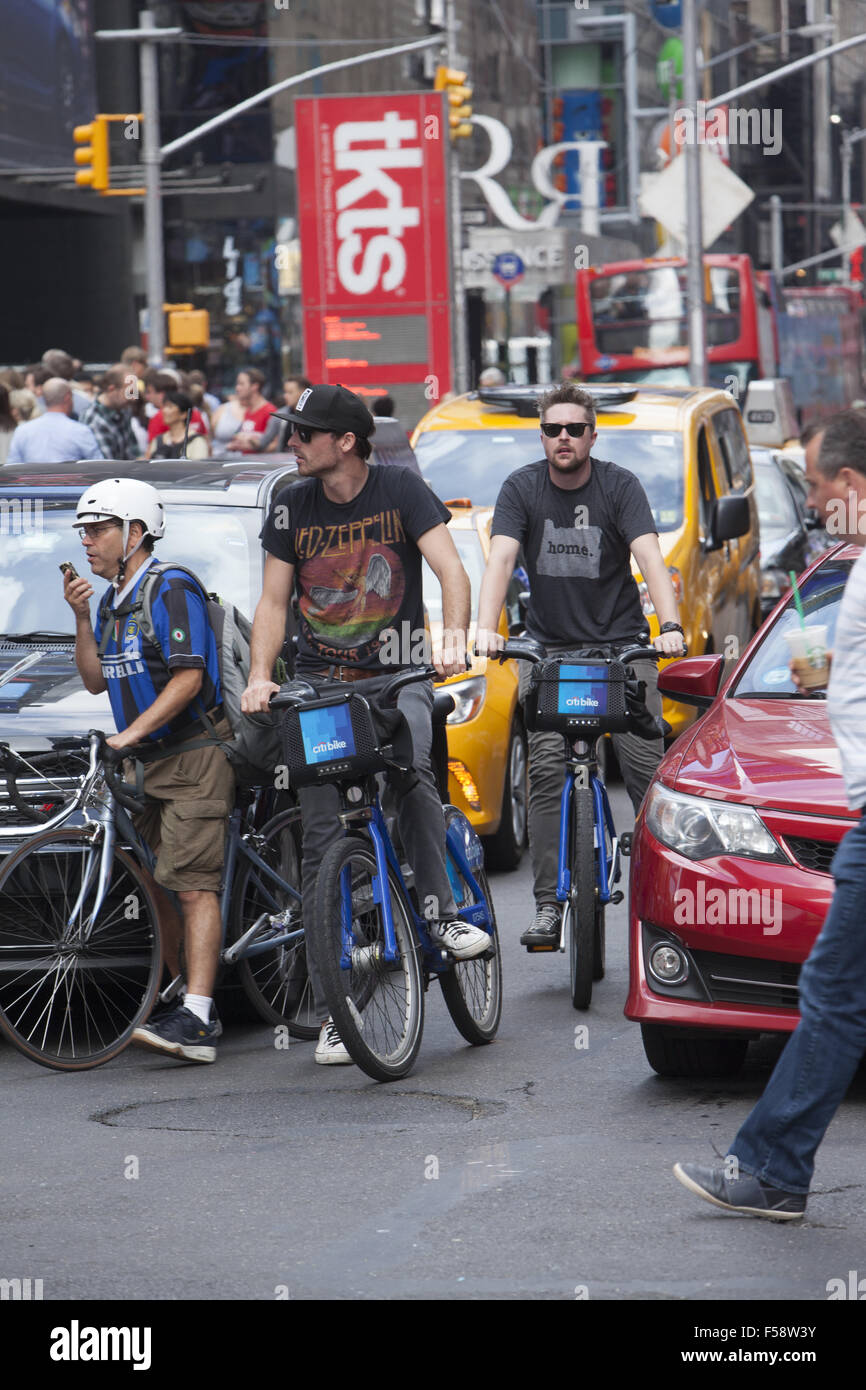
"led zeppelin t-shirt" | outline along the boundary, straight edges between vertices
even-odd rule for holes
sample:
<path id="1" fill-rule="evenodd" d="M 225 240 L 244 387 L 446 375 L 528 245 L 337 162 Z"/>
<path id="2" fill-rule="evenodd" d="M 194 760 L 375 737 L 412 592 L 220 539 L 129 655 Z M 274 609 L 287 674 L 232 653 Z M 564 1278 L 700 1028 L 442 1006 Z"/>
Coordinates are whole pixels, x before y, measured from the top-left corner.
<path id="1" fill-rule="evenodd" d="M 329 501 L 319 480 L 309 477 L 283 490 L 277 497 L 260 536 L 266 552 L 295 567 L 295 587 L 299 605 L 298 670 L 320 669 L 325 665 L 353 665 L 379 671 L 395 662 L 381 659 L 386 642 L 408 664 L 414 635 L 423 632 L 422 559 L 416 543 L 428 530 L 450 519 L 450 513 L 421 478 L 406 467 L 370 465 L 367 481 L 357 496 L 346 504 Z M 397 631 L 397 643 L 388 634 Z"/>
<path id="2" fill-rule="evenodd" d="M 589 480 L 578 489 L 561 489 L 551 482 L 546 459 L 517 469 L 505 479 L 496 503 L 491 531 L 520 541 L 531 585 L 526 627 L 527 635 L 546 645 L 588 646 L 599 643 L 630 642 L 648 633 L 636 582 L 630 568 L 630 546 L 634 538 L 657 531 L 648 500 L 637 476 L 614 463 L 593 459 Z"/>

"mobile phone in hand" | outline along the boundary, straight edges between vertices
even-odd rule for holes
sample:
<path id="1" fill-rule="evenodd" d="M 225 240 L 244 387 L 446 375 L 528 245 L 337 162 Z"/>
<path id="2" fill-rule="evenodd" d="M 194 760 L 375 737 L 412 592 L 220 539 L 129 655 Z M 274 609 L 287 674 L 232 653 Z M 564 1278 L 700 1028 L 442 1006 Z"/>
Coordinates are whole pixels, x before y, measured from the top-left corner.
<path id="1" fill-rule="evenodd" d="M 76 580 L 79 576 L 74 566 L 71 562 L 63 562 L 58 566 L 64 575 L 68 573 L 70 580 Z"/>

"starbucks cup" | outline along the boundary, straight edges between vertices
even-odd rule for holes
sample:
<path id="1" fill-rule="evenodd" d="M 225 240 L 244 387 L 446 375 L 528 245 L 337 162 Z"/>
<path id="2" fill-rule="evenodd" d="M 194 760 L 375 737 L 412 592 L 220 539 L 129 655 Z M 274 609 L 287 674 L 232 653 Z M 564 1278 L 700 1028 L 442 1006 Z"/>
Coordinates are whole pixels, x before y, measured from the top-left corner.
<path id="1" fill-rule="evenodd" d="M 792 666 L 798 677 L 801 686 L 805 689 L 820 688 L 826 686 L 829 676 L 829 664 L 827 658 L 827 626 L 815 624 L 796 628 L 785 634 L 789 647 Z"/>

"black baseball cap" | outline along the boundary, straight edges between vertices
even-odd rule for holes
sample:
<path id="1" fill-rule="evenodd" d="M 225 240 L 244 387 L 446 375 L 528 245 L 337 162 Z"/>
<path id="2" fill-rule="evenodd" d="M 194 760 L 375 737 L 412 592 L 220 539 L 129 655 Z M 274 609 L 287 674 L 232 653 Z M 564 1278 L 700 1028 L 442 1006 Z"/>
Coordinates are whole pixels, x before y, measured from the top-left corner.
<path id="1" fill-rule="evenodd" d="M 304 389 L 293 409 L 277 410 L 276 416 L 300 425 L 330 431 L 340 435 L 350 431 L 360 438 L 367 438 L 374 431 L 375 423 L 370 412 L 360 397 L 340 385 L 315 385 Z"/>

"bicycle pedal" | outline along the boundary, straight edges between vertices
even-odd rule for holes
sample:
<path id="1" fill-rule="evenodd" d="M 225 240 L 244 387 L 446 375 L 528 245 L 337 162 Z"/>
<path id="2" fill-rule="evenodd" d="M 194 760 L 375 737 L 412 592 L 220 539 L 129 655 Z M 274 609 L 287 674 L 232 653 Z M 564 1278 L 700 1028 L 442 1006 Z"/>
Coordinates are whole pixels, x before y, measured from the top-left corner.
<path id="1" fill-rule="evenodd" d="M 536 953 L 547 953 L 555 951 L 559 949 L 558 944 L 556 945 L 534 946 L 526 946 L 526 951 L 531 954 Z"/>
<path id="2" fill-rule="evenodd" d="M 633 837 L 632 832 L 627 832 L 618 838 L 620 851 L 623 856 L 628 856 L 631 854 Z"/>
<path id="3" fill-rule="evenodd" d="M 617 904 L 623 901 L 624 897 L 624 893 L 620 890 L 617 890 L 612 893 L 609 901 L 611 905 Z"/>

